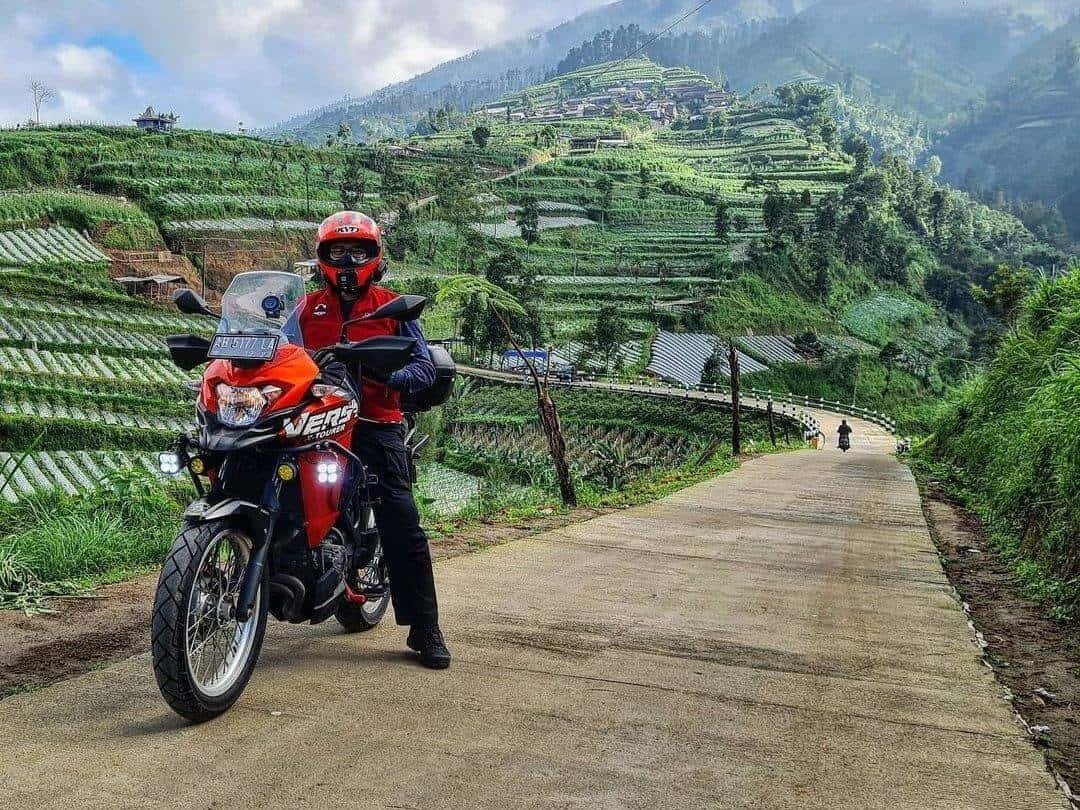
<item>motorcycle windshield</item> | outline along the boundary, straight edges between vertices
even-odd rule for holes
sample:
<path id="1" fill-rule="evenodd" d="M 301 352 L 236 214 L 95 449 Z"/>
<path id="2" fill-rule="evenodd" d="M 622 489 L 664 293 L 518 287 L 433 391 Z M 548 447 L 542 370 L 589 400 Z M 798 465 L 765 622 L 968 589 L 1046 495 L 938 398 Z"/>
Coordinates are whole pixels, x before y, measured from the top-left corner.
<path id="1" fill-rule="evenodd" d="M 252 271 L 238 274 L 232 280 L 221 301 L 221 318 L 217 330 L 218 334 L 278 335 L 292 343 L 302 345 L 301 331 L 296 327 L 294 314 L 305 294 L 304 282 L 298 274 L 275 271 Z"/>

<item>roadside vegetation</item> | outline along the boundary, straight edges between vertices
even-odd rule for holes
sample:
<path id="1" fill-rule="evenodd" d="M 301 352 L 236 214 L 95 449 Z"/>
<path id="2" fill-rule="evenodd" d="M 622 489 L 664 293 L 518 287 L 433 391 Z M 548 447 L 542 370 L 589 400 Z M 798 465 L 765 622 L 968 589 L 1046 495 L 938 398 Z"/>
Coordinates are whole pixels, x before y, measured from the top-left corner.
<path id="1" fill-rule="evenodd" d="M 1047 604 L 1059 618 L 1075 617 L 1080 603 L 1080 454 L 1080 270 L 1079 266 L 1057 280 L 1041 280 L 1029 297 L 1017 306 L 987 368 L 950 393 L 933 422 L 933 433 L 916 456 L 926 475 L 935 477 L 983 520 L 999 553 L 1011 563 L 1029 595 Z"/>

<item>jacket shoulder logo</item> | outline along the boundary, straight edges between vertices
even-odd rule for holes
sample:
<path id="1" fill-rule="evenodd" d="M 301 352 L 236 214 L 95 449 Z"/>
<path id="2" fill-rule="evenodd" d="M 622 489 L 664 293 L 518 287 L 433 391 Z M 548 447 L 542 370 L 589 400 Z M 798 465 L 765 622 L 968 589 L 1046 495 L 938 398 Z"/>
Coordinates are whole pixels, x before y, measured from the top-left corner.
<path id="1" fill-rule="evenodd" d="M 318 316 L 324 316 L 327 314 L 328 310 L 327 304 L 323 303 L 319 303 L 314 307 L 313 311 L 313 315 Z"/>

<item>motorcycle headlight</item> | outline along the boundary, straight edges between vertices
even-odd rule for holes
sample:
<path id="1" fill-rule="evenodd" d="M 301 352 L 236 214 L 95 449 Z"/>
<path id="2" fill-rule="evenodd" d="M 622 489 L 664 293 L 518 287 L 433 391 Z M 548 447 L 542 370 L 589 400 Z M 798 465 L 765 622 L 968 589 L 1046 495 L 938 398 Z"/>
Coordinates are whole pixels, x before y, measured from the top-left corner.
<path id="1" fill-rule="evenodd" d="M 235 387 L 224 383 L 220 383 L 215 387 L 218 407 L 218 417 L 223 424 L 232 427 L 243 427 L 253 424 L 270 404 L 280 396 L 282 390 L 276 386 L 250 387 Z"/>

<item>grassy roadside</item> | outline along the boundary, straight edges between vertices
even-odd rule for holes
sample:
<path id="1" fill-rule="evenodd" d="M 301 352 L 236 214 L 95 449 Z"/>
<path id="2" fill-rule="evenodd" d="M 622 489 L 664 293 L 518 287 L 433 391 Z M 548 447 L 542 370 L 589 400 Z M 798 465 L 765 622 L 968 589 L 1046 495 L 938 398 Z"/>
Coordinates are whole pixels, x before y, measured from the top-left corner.
<path id="1" fill-rule="evenodd" d="M 930 457 L 924 449 L 916 448 L 909 463 L 925 501 L 928 487 L 935 486 L 977 517 L 985 531 L 991 548 L 1010 569 L 1023 597 L 1038 603 L 1050 618 L 1060 621 L 1071 621 L 1077 617 L 1080 598 L 1080 582 L 1055 576 L 1049 567 L 1025 553 L 1022 540 L 1014 525 L 1003 519 L 986 494 L 970 484 L 965 470 Z"/>
<path id="2" fill-rule="evenodd" d="M 755 456 L 806 448 L 803 442 L 786 443 L 781 442 L 775 449 L 768 445 L 755 448 L 753 453 L 736 458 L 725 448 L 714 453 L 707 459 L 692 459 L 673 469 L 662 470 L 636 479 L 621 490 L 604 490 L 586 482 L 578 482 L 579 509 L 591 513 L 598 509 L 623 509 L 654 501 L 701 482 L 734 470 L 744 461 Z M 503 489 L 504 494 L 499 497 L 477 499 L 459 514 L 451 518 L 441 518 L 430 513 L 424 514 L 425 524 L 434 539 L 452 536 L 480 524 L 514 523 L 535 518 L 556 515 L 570 515 L 574 510 L 564 506 L 558 499 L 556 493 L 535 487 L 516 490 Z"/>
<path id="3" fill-rule="evenodd" d="M 127 470 L 106 475 L 100 490 L 73 495 L 55 491 L 39 491 L 14 503 L 0 502 L 0 608 L 41 609 L 49 597 L 84 593 L 98 586 L 136 576 L 164 560 L 190 493 L 184 485 L 171 482 L 163 486 L 157 478 L 143 470 Z"/>

